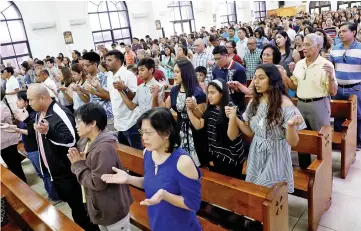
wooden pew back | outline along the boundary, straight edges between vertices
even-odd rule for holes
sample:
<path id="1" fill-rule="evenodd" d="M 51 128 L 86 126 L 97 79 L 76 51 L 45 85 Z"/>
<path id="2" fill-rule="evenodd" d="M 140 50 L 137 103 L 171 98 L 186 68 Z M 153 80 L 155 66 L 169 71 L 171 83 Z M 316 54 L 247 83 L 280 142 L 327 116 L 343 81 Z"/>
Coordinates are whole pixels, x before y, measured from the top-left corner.
<path id="1" fill-rule="evenodd" d="M 1 164 L 1 195 L 5 197 L 8 207 L 10 217 L 23 231 L 30 227 L 31 230 L 36 230 L 49 231 L 53 230 L 62 231 L 83 231 L 83 229 L 71 220 L 69 218 L 56 208 L 47 200 L 37 193 L 5 167 Z"/>
<path id="2" fill-rule="evenodd" d="M 264 227 L 263 228 L 268 231 L 275 230 L 287 230 L 288 228 L 287 220 L 288 210 L 287 184 L 283 182 L 275 185 L 271 188 L 257 185 L 222 175 L 203 169 L 201 169 L 202 175 L 201 181 L 202 189 L 202 201 L 224 208 L 237 214 L 247 216 L 263 223 Z M 140 151 L 124 145 L 119 145 L 118 154 L 121 160 L 123 167 L 137 174 L 142 175 L 144 174 L 143 163 L 143 153 Z M 204 230 L 211 230 L 206 228 L 209 222 L 199 217 Z"/>

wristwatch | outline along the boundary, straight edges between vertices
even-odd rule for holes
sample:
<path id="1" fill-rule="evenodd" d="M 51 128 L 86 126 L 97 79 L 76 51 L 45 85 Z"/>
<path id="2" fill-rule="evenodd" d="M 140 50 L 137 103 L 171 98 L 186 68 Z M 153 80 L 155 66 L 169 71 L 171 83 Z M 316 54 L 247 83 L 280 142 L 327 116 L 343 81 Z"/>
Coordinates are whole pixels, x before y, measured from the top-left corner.
<path id="1" fill-rule="evenodd" d="M 127 88 L 123 90 L 124 95 L 125 94 L 129 93 L 130 90 L 127 86 Z"/>

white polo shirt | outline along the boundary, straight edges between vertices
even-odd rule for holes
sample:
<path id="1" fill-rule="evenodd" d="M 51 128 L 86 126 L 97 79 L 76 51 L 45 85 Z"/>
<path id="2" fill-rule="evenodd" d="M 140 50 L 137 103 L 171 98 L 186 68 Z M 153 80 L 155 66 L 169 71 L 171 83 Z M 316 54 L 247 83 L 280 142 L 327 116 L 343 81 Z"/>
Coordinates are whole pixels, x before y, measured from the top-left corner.
<path id="1" fill-rule="evenodd" d="M 152 103 L 153 97 L 151 91 L 151 87 L 154 86 L 159 86 L 158 100 L 162 102 L 164 99 L 165 89 L 164 91 L 164 86 L 160 83 L 153 77 L 148 83 L 143 83 L 137 87 L 137 89 L 135 97 L 134 97 L 132 102 L 138 105 L 141 113 L 143 113 L 151 109 L 152 107 Z"/>
<path id="2" fill-rule="evenodd" d="M 14 76 L 11 76 L 6 82 L 6 88 L 5 93 L 8 93 L 15 92 L 15 89 L 19 89 L 20 90 L 19 82 L 17 80 Z M 13 94 L 15 95 L 6 95 L 6 100 L 8 101 L 9 105 L 11 108 L 13 112 L 18 110 L 17 109 L 16 103 L 17 101 L 17 94 Z"/>
<path id="3" fill-rule="evenodd" d="M 43 84 L 47 89 L 50 95 L 50 97 L 55 98 L 57 98 L 55 94 L 56 91 L 57 93 L 57 86 L 53 80 L 49 77 L 43 82 Z"/>
<path id="4" fill-rule="evenodd" d="M 107 83 L 111 101 L 114 118 L 114 126 L 117 131 L 126 131 L 130 128 L 136 124 L 137 120 L 141 115 L 138 108 L 131 110 L 127 107 L 119 93 L 113 86 L 113 82 L 118 78 L 123 81 L 126 86 L 133 92 L 136 92 L 137 88 L 137 78 L 134 73 L 130 72 L 123 65 L 114 75 L 112 72 L 108 72 Z"/>
<path id="5" fill-rule="evenodd" d="M 297 96 L 302 99 L 307 99 L 324 97 L 329 96 L 328 90 L 329 82 L 328 74 L 322 68 L 324 64 L 329 64 L 333 67 L 332 63 L 326 59 L 319 55 L 319 56 L 311 65 L 307 67 L 306 62 L 306 58 L 301 60 L 296 64 L 295 69 L 291 78 L 297 86 Z M 337 84 L 336 78 L 334 77 L 335 84 Z"/>

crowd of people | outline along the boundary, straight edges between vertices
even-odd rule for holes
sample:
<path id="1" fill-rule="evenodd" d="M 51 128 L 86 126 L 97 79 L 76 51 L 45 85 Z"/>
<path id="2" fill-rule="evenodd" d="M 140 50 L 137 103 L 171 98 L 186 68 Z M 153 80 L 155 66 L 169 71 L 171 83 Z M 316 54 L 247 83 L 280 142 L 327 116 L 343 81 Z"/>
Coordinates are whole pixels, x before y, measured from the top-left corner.
<path id="1" fill-rule="evenodd" d="M 61 200 L 69 204 L 75 222 L 86 230 L 130 230 L 129 217 L 129 208 L 133 201 L 128 184 L 145 189 L 146 199 L 140 203 L 147 206 L 151 230 L 202 230 L 195 214 L 201 202 L 200 167 L 207 168 L 212 171 L 268 187 L 280 181 L 288 182 L 288 192 L 294 192 L 291 147 L 298 144 L 298 130 L 307 129 L 318 131 L 324 125 L 330 125 L 330 99 L 346 99 L 351 95 L 357 95 L 358 101 L 357 145 L 361 147 L 361 49 L 360 10 L 353 7 L 350 11 L 324 12 L 319 15 L 300 14 L 294 17 L 269 17 L 252 25 L 242 23 L 206 30 L 203 26 L 200 31 L 168 38 L 152 39 L 148 36 L 143 39 L 133 38 L 133 44 L 113 43 L 110 50 L 100 45 L 95 51 L 72 52 L 72 60 L 60 53 L 56 58 L 48 56 L 44 59 L 31 59 L 21 64 L 21 73 L 8 64 L 1 72 L 4 85 L 1 91 L 1 155 L 9 169 L 26 183 L 26 178 L 16 154 L 20 134 L 27 154 L 37 173 L 42 179 L 50 200 L 54 202 Z M 131 176 L 123 169 L 116 150 L 118 142 L 144 151 L 144 177 Z M 311 162 L 311 155 L 299 155 L 299 166 L 305 170 Z M 242 175 L 242 165 L 247 160 L 247 175 Z M 342 129 L 340 122 L 335 118 L 335 131 Z M 298 105 L 294 106 L 289 97 L 298 97 Z M 250 145 L 245 141 L 245 137 L 253 138 Z M 246 97 L 252 98 L 247 106 Z"/>

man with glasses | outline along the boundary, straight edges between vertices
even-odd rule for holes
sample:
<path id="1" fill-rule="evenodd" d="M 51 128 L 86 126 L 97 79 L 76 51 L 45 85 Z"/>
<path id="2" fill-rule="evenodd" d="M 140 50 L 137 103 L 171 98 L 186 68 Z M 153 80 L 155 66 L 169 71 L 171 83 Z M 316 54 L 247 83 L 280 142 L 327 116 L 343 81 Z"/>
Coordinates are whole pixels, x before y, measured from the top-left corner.
<path id="1" fill-rule="evenodd" d="M 300 60 L 296 65 L 291 79 L 287 77 L 285 85 L 290 89 L 297 92 L 298 102 L 297 106 L 303 117 L 307 125 L 307 129 L 315 131 L 319 131 L 323 125 L 329 126 L 330 124 L 331 109 L 329 96 L 335 96 L 337 92 L 337 82 L 335 78 L 335 73 L 334 68 L 331 62 L 319 55 L 323 45 L 323 39 L 321 36 L 311 33 L 304 38 L 304 49 L 305 59 Z M 311 155 L 299 154 L 299 165 L 302 169 L 306 169 L 311 163 Z"/>
<path id="2" fill-rule="evenodd" d="M 348 99 L 350 95 L 357 95 L 357 100 L 358 104 L 357 111 L 357 148 L 361 148 L 361 43 L 357 42 L 355 38 L 357 31 L 357 25 L 351 22 L 347 22 L 340 25 L 339 37 L 342 43 L 339 44 L 333 47 L 330 56 L 330 61 L 334 63 L 336 72 L 336 76 L 339 88 L 336 95 L 334 99 L 344 100 Z M 335 119 L 335 131 L 341 131 L 341 127 L 342 121 L 336 118 Z"/>
<path id="3" fill-rule="evenodd" d="M 205 81 L 206 85 L 207 84 L 212 81 L 212 70 L 215 62 L 214 61 L 213 54 L 207 53 L 205 50 L 205 45 L 203 39 L 198 38 L 194 43 L 195 53 L 193 56 L 192 61 L 192 63 L 195 69 L 196 68 L 199 66 L 202 66 L 207 68 L 207 75 Z"/>
<path id="4" fill-rule="evenodd" d="M 240 85 L 246 85 L 247 81 L 245 68 L 240 64 L 231 59 L 228 58 L 228 52 L 225 46 L 216 46 L 213 51 L 214 59 L 217 65 L 212 71 L 213 79 L 217 79 L 221 78 L 227 83 L 230 89 L 230 95 L 233 103 L 237 105 L 240 112 L 244 111 L 246 107 L 245 100 L 245 95 L 240 89 Z"/>
<path id="5" fill-rule="evenodd" d="M 260 57 L 262 50 L 258 49 L 257 46 L 257 42 L 255 37 L 250 37 L 247 42 L 247 45 L 248 49 L 245 54 L 243 61 L 244 65 L 246 68 L 247 81 L 253 79 L 253 76 L 257 67 L 257 66 L 261 64 L 261 59 Z"/>
<path id="6" fill-rule="evenodd" d="M 107 127 L 106 127 L 108 131 L 116 131 L 114 127 L 114 119 L 110 97 L 107 85 L 107 76 L 103 73 L 98 71 L 98 66 L 100 62 L 100 57 L 97 53 L 93 52 L 88 52 L 83 55 L 83 65 L 88 74 L 88 81 L 90 84 L 85 85 L 83 90 L 90 94 L 90 102 L 96 103 L 102 106 L 107 114 Z"/>

